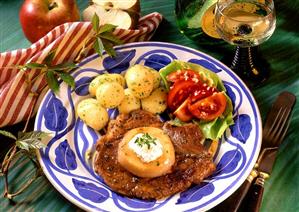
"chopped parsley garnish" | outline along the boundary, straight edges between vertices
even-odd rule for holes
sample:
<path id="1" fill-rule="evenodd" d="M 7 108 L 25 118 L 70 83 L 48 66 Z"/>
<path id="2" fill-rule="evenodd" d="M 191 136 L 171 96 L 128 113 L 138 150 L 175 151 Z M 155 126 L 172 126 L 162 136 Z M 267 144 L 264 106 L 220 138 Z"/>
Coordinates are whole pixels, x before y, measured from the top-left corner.
<path id="1" fill-rule="evenodd" d="M 156 138 L 155 138 L 151 136 L 147 133 L 143 134 L 140 138 L 139 136 L 134 142 L 135 143 L 139 146 L 142 147 L 143 145 L 147 145 L 148 149 L 150 149 L 150 145 L 152 144 L 157 145 L 155 141 L 156 141 Z"/>

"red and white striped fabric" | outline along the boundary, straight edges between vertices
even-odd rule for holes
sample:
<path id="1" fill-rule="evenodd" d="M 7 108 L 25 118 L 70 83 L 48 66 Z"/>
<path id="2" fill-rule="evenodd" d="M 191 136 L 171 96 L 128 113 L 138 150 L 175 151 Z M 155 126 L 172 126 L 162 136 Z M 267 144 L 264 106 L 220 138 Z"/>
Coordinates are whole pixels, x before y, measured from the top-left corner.
<path id="1" fill-rule="evenodd" d="M 23 65 L 29 62 L 36 62 L 41 63 L 51 50 L 56 49 L 56 53 L 52 63 L 57 64 L 68 61 L 73 61 L 80 51 L 84 42 L 92 35 L 92 27 L 90 22 L 75 22 L 73 23 L 66 23 L 55 28 L 37 42 L 32 45 L 27 49 L 21 49 L 9 52 L 0 53 L 0 127 L 14 124 L 27 119 L 30 113 L 30 108 L 35 105 L 35 112 L 38 107 L 44 92 L 47 91 L 46 83 L 44 78 L 38 76 L 38 71 L 33 69 L 24 71 L 13 67 L 19 65 Z M 140 19 L 136 30 L 115 29 L 114 34 L 126 43 L 149 40 L 152 36 L 162 20 L 162 15 L 156 12 L 145 16 Z M 32 93 L 36 93 L 37 95 L 32 95 Z"/>

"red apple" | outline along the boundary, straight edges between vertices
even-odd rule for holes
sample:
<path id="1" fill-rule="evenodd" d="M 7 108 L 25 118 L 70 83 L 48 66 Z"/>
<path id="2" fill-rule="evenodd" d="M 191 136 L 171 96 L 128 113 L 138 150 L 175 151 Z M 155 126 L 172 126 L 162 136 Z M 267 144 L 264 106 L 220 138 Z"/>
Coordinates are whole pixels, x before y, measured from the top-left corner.
<path id="1" fill-rule="evenodd" d="M 44 36 L 50 31 L 57 26 L 62 24 L 68 22 L 78 21 L 80 17 L 80 13 L 75 0 L 25 0 L 20 10 L 19 16 L 21 25 L 24 33 L 27 39 L 33 43 L 37 41 Z"/>

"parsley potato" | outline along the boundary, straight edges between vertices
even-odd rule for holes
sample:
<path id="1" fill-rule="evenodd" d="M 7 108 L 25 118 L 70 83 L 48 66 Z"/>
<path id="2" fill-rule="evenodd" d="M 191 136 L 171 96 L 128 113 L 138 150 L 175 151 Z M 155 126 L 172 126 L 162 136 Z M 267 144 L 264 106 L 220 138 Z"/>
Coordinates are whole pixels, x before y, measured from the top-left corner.
<path id="1" fill-rule="evenodd" d="M 165 89 L 160 87 L 156 89 L 147 97 L 142 99 L 141 100 L 141 105 L 142 109 L 152 113 L 157 114 L 161 113 L 165 111 L 167 107 L 167 93 Z"/>
<path id="2" fill-rule="evenodd" d="M 159 87 L 160 86 L 161 78 L 161 77 L 158 71 L 154 70 L 156 69 L 149 68 L 149 69 L 151 72 L 153 76 L 154 84 L 153 89 L 155 89 Z"/>
<path id="3" fill-rule="evenodd" d="M 134 96 L 141 99 L 144 98 L 148 97 L 152 91 L 154 87 L 154 77 L 152 73 L 149 69 L 148 67 L 138 64 L 136 64 L 128 69 L 125 75 L 125 79 L 128 87 L 132 92 Z"/>
<path id="4" fill-rule="evenodd" d="M 125 87 L 125 80 L 123 76 L 119 74 L 111 73 L 113 74 L 102 74 L 93 79 L 89 85 L 89 94 L 90 92 L 91 96 L 95 96 L 96 95 L 96 91 L 99 86 L 105 83 L 110 82 L 115 82 L 119 83 L 122 87 Z"/>
<path id="5" fill-rule="evenodd" d="M 108 122 L 109 118 L 109 116 L 107 110 L 101 106 L 97 100 L 93 98 L 89 98 L 87 99 L 81 100 L 77 106 L 77 114 L 80 119 L 88 126 L 96 130 L 100 130 L 105 127 Z"/>
<path id="6" fill-rule="evenodd" d="M 140 109 L 141 107 L 140 99 L 136 98 L 133 94 L 131 90 L 127 88 L 124 91 L 125 96 L 123 100 L 118 107 L 119 112 L 121 113 L 125 113 L 127 114 L 134 110 Z"/>
<path id="7" fill-rule="evenodd" d="M 100 104 L 101 105 L 106 108 L 113 108 L 117 107 L 121 103 L 125 96 L 123 87 L 118 83 L 116 82 L 107 82 L 102 84 L 97 88 L 96 93 L 96 98 Z"/>

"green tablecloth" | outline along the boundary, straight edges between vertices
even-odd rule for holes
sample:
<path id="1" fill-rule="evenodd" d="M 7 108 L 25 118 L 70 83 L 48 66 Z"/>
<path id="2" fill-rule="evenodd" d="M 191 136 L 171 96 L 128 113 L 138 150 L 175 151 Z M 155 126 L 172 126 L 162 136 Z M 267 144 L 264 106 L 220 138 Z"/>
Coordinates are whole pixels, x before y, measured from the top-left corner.
<path id="1" fill-rule="evenodd" d="M 262 53 L 271 64 L 271 76 L 265 85 L 252 91 L 260 109 L 263 119 L 273 101 L 280 92 L 284 90 L 292 92 L 299 98 L 299 32 L 297 23 L 299 19 L 299 1 L 276 1 L 277 19 L 277 28 L 273 36 L 265 43 L 261 47 Z M 284 142 L 279 151 L 273 172 L 270 179 L 266 183 L 266 188 L 261 210 L 264 211 L 299 211 L 299 146 L 297 142 L 299 135 L 299 103 L 296 103 L 292 119 L 288 133 Z M 15 202 L 10 202 L 4 198 L 0 198 L 0 211 L 8 211 L 12 210 L 21 211 L 70 211 L 81 210 L 69 202 L 57 191 L 54 188 L 45 177 L 41 177 L 27 190 L 21 195 L 15 198 Z M 221 50 L 216 47 L 210 48 L 199 45 L 180 34 L 176 26 L 174 16 L 174 0 L 153 0 L 149 1 L 141 0 L 142 9 L 142 13 L 145 14 L 156 11 L 161 13 L 165 18 L 152 40 L 170 42 L 183 45 L 197 49 L 207 53 L 219 59 L 226 53 L 231 54 L 233 53 L 228 51 L 232 48 L 225 48 Z M 18 12 L 22 1 L 18 0 L 0 0 L 0 52 L 29 47 L 30 43 L 25 38 L 20 27 L 18 16 Z M 10 180 L 17 176 L 18 180 L 13 183 L 16 187 L 31 171 L 31 166 L 29 162 L 21 159 L 18 163 L 26 165 L 21 169 L 19 165 L 10 172 Z M 78 5 L 82 9 L 86 7 L 89 1 L 85 0 L 77 0 Z M 0 142 L 0 150 L 6 149 L 3 147 L 8 144 L 2 139 Z M 0 190 L 3 190 L 4 180 L 0 177 Z M 14 131 L 15 126 L 5 128 Z"/>

